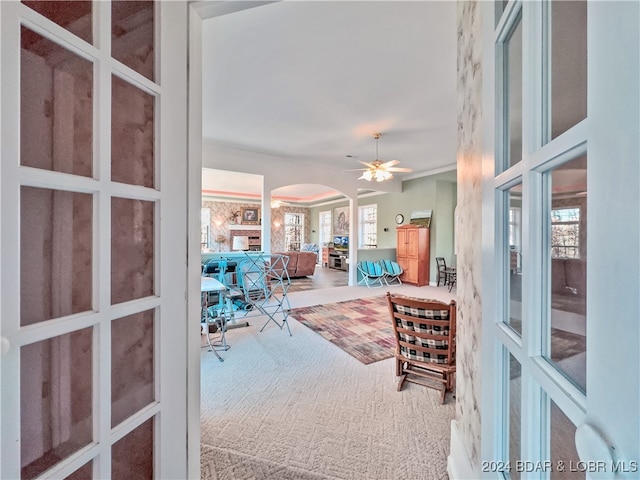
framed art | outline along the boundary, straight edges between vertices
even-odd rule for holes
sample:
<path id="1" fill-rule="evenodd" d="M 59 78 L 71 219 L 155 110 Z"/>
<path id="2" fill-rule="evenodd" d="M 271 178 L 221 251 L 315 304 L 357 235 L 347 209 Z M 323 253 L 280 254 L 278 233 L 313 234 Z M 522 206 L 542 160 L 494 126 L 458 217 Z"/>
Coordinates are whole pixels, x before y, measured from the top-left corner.
<path id="1" fill-rule="evenodd" d="M 432 215 L 432 208 L 427 210 L 423 210 L 413 211 L 410 218 L 410 224 L 416 225 L 429 228 L 430 226 Z"/>
<path id="2" fill-rule="evenodd" d="M 241 208 L 241 224 L 246 225 L 258 225 L 260 222 L 260 209 L 257 207 L 250 207 L 246 208 Z"/>
<path id="3" fill-rule="evenodd" d="M 333 209 L 333 235 L 349 235 L 349 207 L 339 207 Z"/>

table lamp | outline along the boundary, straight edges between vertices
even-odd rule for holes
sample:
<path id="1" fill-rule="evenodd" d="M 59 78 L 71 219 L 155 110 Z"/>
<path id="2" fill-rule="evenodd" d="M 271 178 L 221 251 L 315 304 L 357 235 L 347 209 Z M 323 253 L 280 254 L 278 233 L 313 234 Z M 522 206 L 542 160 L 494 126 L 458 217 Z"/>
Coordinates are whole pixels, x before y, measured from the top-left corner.
<path id="1" fill-rule="evenodd" d="M 247 236 L 234 236 L 233 239 L 232 250 L 235 251 L 245 251 L 249 250 L 249 237 Z"/>

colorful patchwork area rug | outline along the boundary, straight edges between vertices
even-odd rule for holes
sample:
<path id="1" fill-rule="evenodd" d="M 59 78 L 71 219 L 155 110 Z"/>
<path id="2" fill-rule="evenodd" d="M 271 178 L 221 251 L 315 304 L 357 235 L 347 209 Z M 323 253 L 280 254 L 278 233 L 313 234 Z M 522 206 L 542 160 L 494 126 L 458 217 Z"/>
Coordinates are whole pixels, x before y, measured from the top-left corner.
<path id="1" fill-rule="evenodd" d="M 349 354 L 364 364 L 368 364 L 393 357 L 395 347 L 395 343 L 392 325 L 385 296 L 369 298 L 345 301 L 337 303 L 292 309 L 290 315 L 294 318 Z"/>
<path id="2" fill-rule="evenodd" d="M 290 285 L 287 291 L 288 293 L 311 290 L 317 288 L 314 283 L 313 278 L 309 277 L 302 277 L 300 278 L 294 278 L 290 279 Z"/>

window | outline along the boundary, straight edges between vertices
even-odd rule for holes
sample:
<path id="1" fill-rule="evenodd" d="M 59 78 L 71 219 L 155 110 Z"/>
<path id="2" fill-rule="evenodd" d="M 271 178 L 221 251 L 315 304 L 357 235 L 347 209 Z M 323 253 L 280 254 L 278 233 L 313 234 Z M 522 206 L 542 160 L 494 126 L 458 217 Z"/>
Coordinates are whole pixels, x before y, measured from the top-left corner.
<path id="1" fill-rule="evenodd" d="M 360 224 L 359 235 L 359 248 L 375 248 L 377 245 L 377 205 L 368 205 L 366 206 L 359 207 L 359 220 Z"/>
<path id="2" fill-rule="evenodd" d="M 204 251 L 210 247 L 210 232 L 211 212 L 209 208 L 201 208 L 201 250 Z"/>
<path id="3" fill-rule="evenodd" d="M 551 252 L 552 258 L 580 258 L 580 251 L 579 253 L 580 242 L 579 238 L 580 234 L 580 207 L 570 207 L 568 208 L 553 209 L 551 212 Z"/>
<path id="4" fill-rule="evenodd" d="M 521 208 L 509 208 L 509 245 L 513 248 L 518 251 L 520 250 L 521 236 Z"/>
<path id="5" fill-rule="evenodd" d="M 505 225 L 508 230 L 508 244 L 504 245 L 502 250 L 505 257 L 505 262 L 508 267 L 509 274 L 504 271 L 504 280 L 508 295 L 504 305 L 504 316 L 502 321 L 510 327 L 517 335 L 522 336 L 523 315 L 522 308 L 522 276 L 523 272 L 521 264 L 522 213 L 522 183 L 517 183 L 504 192 L 506 210 L 504 215 Z"/>
<path id="6" fill-rule="evenodd" d="M 325 211 L 319 213 L 319 241 L 321 245 L 325 245 L 331 242 L 331 233 L 332 223 L 331 210 Z"/>
<path id="7" fill-rule="evenodd" d="M 299 251 L 301 246 L 304 241 L 304 235 L 303 231 L 304 223 L 304 214 L 300 213 L 285 213 L 284 217 L 285 223 L 284 227 L 285 229 L 285 249 L 292 251 Z"/>

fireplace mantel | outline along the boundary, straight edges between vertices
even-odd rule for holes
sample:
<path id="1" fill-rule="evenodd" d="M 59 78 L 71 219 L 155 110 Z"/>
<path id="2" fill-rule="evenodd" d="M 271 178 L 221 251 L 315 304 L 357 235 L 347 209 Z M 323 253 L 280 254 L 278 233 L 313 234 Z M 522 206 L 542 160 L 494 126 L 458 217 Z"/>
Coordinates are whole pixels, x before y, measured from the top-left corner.
<path id="1" fill-rule="evenodd" d="M 229 224 L 229 230 L 231 231 L 238 230 L 247 231 L 251 231 L 256 230 L 261 231 L 261 225 L 249 225 L 233 224 Z"/>

